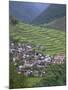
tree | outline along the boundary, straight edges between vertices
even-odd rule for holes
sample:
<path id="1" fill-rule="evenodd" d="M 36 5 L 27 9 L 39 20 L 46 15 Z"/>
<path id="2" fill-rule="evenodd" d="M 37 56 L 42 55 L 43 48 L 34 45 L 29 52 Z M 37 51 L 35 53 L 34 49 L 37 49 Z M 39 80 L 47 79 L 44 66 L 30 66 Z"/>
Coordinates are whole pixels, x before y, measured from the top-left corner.
<path id="1" fill-rule="evenodd" d="M 43 77 L 39 83 L 35 85 L 38 86 L 59 86 L 66 85 L 66 63 L 63 64 L 61 64 L 57 65 L 59 64 L 54 64 L 53 66 L 53 64 L 48 66 L 46 70 L 45 69 L 46 74 L 45 72 L 45 77 Z"/>
<path id="2" fill-rule="evenodd" d="M 66 85 L 66 67 L 65 62 L 64 64 L 56 65 L 58 64 L 54 65 L 51 65 L 47 68 L 45 77 L 42 79 L 42 85 L 45 86 L 59 86 Z"/>
<path id="3" fill-rule="evenodd" d="M 15 25 L 19 22 L 18 21 L 14 16 L 10 16 L 9 19 L 10 19 L 10 23 L 14 25 Z"/>
<path id="4" fill-rule="evenodd" d="M 26 78 L 23 74 L 19 74 L 16 72 L 16 68 L 12 63 L 10 66 L 10 81 L 9 79 L 10 83 L 9 81 L 10 85 L 9 87 L 10 89 L 17 88 L 23 88 L 27 87 L 27 82 L 28 84 L 27 80 L 27 76 Z"/>

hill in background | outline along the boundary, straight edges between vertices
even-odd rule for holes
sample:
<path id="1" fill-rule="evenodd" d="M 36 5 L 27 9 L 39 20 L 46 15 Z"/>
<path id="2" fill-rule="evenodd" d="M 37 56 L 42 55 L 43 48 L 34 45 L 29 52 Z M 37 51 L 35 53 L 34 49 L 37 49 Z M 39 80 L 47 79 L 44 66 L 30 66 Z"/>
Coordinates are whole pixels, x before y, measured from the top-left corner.
<path id="1" fill-rule="evenodd" d="M 23 2 L 19 1 L 21 2 L 14 1 L 10 1 L 9 4 L 9 11 L 10 15 L 13 15 L 14 16 L 19 20 L 23 22 L 28 23 L 33 22 L 31 21 L 35 19 L 33 18 L 35 18 L 39 15 L 45 10 L 46 10 L 49 5 L 50 4 L 43 4 L 45 3 L 41 4 L 43 3 L 37 3 L 27 2 Z"/>
<path id="2" fill-rule="evenodd" d="M 48 23 L 55 20 L 56 19 L 60 18 L 64 16 L 66 16 L 66 6 L 64 5 L 56 4 L 52 4 L 38 16 L 31 22 L 34 24 L 41 24 Z"/>
<path id="3" fill-rule="evenodd" d="M 9 5 L 9 13 L 11 17 L 14 17 L 19 21 L 30 24 L 35 25 L 40 25 L 40 26 L 52 28 L 64 30 L 65 32 L 66 27 L 65 29 L 66 25 L 65 26 L 66 22 L 65 24 L 66 21 L 66 17 L 65 19 L 66 15 L 66 5 L 62 4 L 51 4 L 39 3 L 25 2 L 19 2 L 13 1 L 11 2 L 10 0 Z"/>
<path id="4" fill-rule="evenodd" d="M 66 17 L 65 16 L 54 20 L 47 24 L 43 24 L 40 26 L 45 27 L 56 29 L 62 30 L 66 31 Z"/>

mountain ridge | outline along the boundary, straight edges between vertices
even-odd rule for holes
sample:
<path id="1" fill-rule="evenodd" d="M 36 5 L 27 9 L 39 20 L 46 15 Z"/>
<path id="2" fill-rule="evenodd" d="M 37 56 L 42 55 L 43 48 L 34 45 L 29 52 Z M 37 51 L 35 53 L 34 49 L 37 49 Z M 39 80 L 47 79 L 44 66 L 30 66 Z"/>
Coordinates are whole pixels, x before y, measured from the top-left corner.
<path id="1" fill-rule="evenodd" d="M 52 21 L 47 24 L 43 24 L 39 26 L 43 27 L 52 28 L 54 29 L 66 31 L 66 16 L 59 18 Z"/>
<path id="2" fill-rule="evenodd" d="M 55 19 L 65 16 L 66 16 L 66 6 L 64 5 L 56 4 L 52 4 L 45 10 L 37 17 L 30 23 L 35 24 L 41 24 L 48 23 Z M 57 14 L 57 12 L 58 12 L 58 13 Z"/>
<path id="3" fill-rule="evenodd" d="M 19 1 L 21 2 L 14 1 L 10 1 L 9 4 L 9 14 L 13 15 L 14 16 L 19 20 L 26 23 L 29 23 L 36 17 L 41 13 L 42 13 L 42 12 L 45 8 L 46 10 L 49 5 L 49 4 L 36 3 L 28 2 L 23 2 Z"/>

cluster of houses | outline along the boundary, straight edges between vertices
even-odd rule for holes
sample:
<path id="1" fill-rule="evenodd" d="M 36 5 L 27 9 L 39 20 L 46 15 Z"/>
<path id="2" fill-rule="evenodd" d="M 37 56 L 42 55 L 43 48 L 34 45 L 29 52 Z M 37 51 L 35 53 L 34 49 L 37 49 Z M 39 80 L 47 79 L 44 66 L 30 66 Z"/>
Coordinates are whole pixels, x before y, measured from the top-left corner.
<path id="1" fill-rule="evenodd" d="M 32 45 L 31 44 L 19 43 L 15 43 L 11 42 L 10 45 L 10 63 L 12 63 L 16 66 L 16 70 L 18 74 L 22 74 L 21 73 L 26 76 L 41 76 L 39 77 L 45 76 L 45 72 L 46 74 L 45 69 L 48 65 L 49 64 L 55 64 L 55 63 L 59 64 L 63 63 L 65 58 L 64 54 L 59 55 L 55 56 L 43 55 L 43 54 L 38 52 L 34 50 L 33 49 Z"/>

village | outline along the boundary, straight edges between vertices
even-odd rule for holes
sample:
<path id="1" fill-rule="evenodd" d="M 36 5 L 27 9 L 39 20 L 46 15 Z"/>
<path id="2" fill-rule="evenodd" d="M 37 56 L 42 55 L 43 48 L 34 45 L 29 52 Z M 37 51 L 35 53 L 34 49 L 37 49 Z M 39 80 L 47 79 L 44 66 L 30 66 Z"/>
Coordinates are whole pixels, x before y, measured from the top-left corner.
<path id="1" fill-rule="evenodd" d="M 41 53 L 34 50 L 33 49 L 32 45 L 31 44 L 21 43 L 16 43 L 10 42 L 10 52 L 9 50 L 10 54 L 10 63 L 15 65 L 16 66 L 16 70 L 18 74 L 23 74 L 25 76 L 29 76 L 40 77 L 45 76 L 46 72 L 45 71 L 45 67 L 46 69 L 48 65 L 51 64 L 60 64 L 64 63 L 65 58 L 64 54 L 56 55 L 57 56 L 44 55 Z"/>

